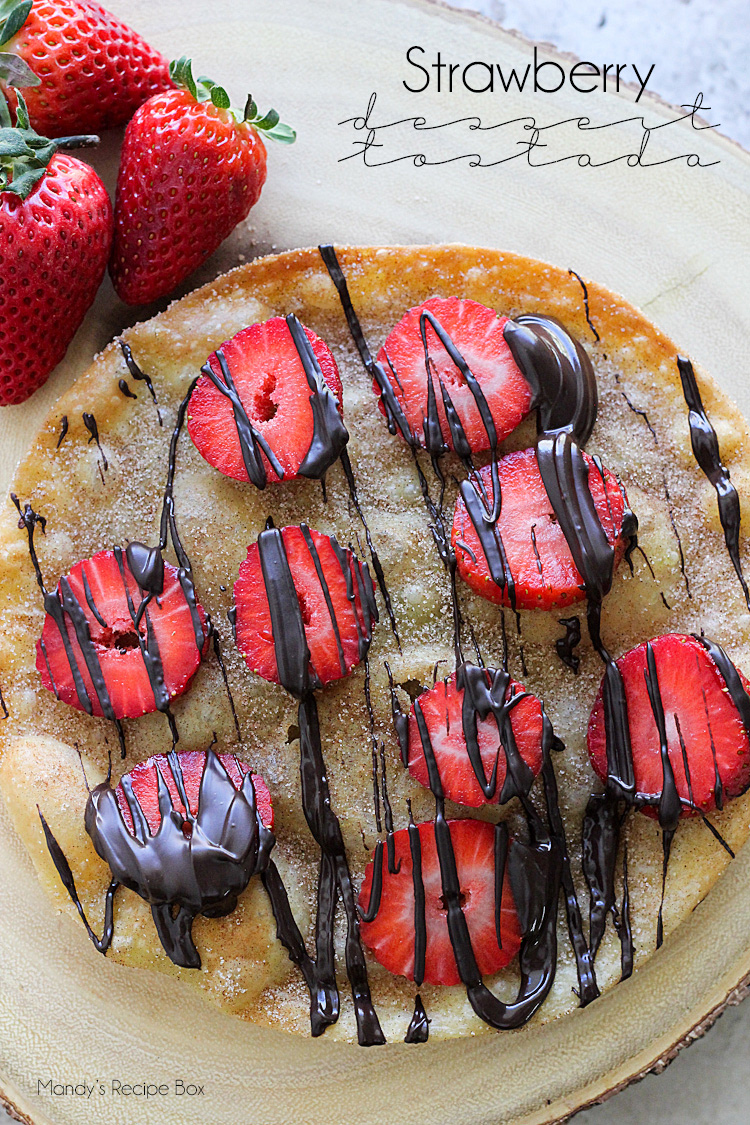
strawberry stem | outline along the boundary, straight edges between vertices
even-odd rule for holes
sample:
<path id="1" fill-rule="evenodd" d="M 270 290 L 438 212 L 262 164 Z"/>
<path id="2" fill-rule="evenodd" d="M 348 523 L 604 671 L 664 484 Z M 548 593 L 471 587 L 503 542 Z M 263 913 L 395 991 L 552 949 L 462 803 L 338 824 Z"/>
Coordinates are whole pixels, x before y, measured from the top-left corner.
<path id="1" fill-rule="evenodd" d="M 97 135 L 74 135 L 69 137 L 55 138 L 54 143 L 57 149 L 67 150 L 81 148 L 89 148 L 98 146 L 101 138 Z"/>
<path id="2" fill-rule="evenodd" d="M 192 60 L 184 56 L 170 63 L 170 76 L 175 85 L 184 87 L 197 102 L 210 102 L 218 108 L 230 112 L 238 123 L 251 125 L 266 136 L 281 143 L 293 143 L 296 138 L 296 131 L 289 126 L 281 123 L 278 112 L 272 109 L 263 114 L 259 113 L 257 106 L 252 96 L 248 95 L 243 112 L 238 110 L 232 106 L 227 91 L 205 75 L 195 79 L 192 73 Z"/>
<path id="3" fill-rule="evenodd" d="M 91 147 L 99 143 L 99 138 L 92 135 L 80 135 L 52 140 L 39 135 L 30 124 L 26 103 L 21 93 L 17 91 L 16 127 L 11 127 L 9 110 L 4 98 L 0 95 L 0 193 L 9 192 L 25 200 L 44 175 L 51 159 L 59 149 Z"/>

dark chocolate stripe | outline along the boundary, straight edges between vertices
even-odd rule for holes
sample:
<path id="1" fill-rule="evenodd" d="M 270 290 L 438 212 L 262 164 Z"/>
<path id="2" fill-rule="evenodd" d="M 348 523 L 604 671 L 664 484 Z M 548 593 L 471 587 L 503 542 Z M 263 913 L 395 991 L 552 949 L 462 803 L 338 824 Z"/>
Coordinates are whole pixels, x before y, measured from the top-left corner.
<path id="1" fill-rule="evenodd" d="M 699 466 L 717 493 L 719 516 L 724 535 L 726 547 L 741 586 L 748 609 L 750 609 L 750 595 L 741 564 L 739 545 L 741 514 L 739 495 L 731 481 L 729 472 L 722 463 L 716 432 L 708 417 L 704 407 L 691 362 L 683 356 L 677 356 L 677 362 L 685 401 L 688 407 L 688 422 L 693 453 Z"/>
<path id="2" fill-rule="evenodd" d="M 568 269 L 569 275 L 575 277 L 581 287 L 584 305 L 585 315 L 587 323 L 597 343 L 600 342 L 600 336 L 591 319 L 590 314 L 588 289 L 586 284 L 579 274 L 574 269 Z"/>
<path id="3" fill-rule="evenodd" d="M 313 434 L 310 447 L 298 470 L 300 475 L 315 479 L 323 479 L 327 471 L 344 451 L 349 439 L 349 435 L 340 413 L 336 397 L 324 377 L 315 353 L 302 325 L 294 314 L 288 314 L 286 320 L 291 336 L 304 370 L 311 393 L 309 400 L 313 415 Z"/>
<path id="4" fill-rule="evenodd" d="M 281 480 L 285 476 L 283 468 L 260 431 L 253 426 L 237 391 L 223 351 L 221 347 L 214 353 L 220 368 L 221 376 L 217 375 L 209 361 L 201 368 L 202 374 L 207 377 L 218 391 L 228 399 L 232 408 L 243 461 L 249 479 L 258 489 L 264 489 L 267 482 L 267 474 L 260 450 L 265 454 L 274 471 Z"/>
<path id="5" fill-rule="evenodd" d="M 379 840 L 376 845 L 372 862 L 373 868 L 373 875 L 368 905 L 366 910 L 357 909 L 361 921 L 368 923 L 373 921 L 377 915 L 380 907 L 382 892 L 383 866 L 383 841 Z"/>
<path id="6" fill-rule="evenodd" d="M 506 323 L 503 334 L 517 365 L 532 388 L 533 396 L 532 406 L 538 409 L 539 432 L 549 433 L 564 428 L 569 428 L 572 436 L 579 445 L 585 445 L 593 429 L 597 414 L 598 398 L 596 379 L 589 357 L 578 341 L 574 339 L 555 318 L 539 315 L 524 315 Z"/>
<path id="7" fill-rule="evenodd" d="M 321 687 L 320 681 L 311 668 L 309 648 L 307 642 L 302 615 L 281 532 L 273 527 L 262 531 L 257 540 L 264 585 L 268 599 L 279 681 L 292 694 L 300 700 L 310 689 Z"/>
<path id="8" fill-rule="evenodd" d="M 95 442 L 102 459 L 102 464 L 105 471 L 108 469 L 108 462 L 101 446 L 97 423 L 93 414 L 87 412 L 83 412 L 82 417 L 84 424 L 90 435 L 89 439 L 89 445 L 92 440 Z"/>
<path id="9" fill-rule="evenodd" d="M 144 381 L 151 398 L 156 408 L 159 425 L 162 426 L 163 422 L 157 399 L 156 393 L 150 376 L 142 370 L 133 357 L 131 348 L 123 339 L 119 339 L 118 342 L 120 346 L 122 354 L 131 377 L 138 381 Z"/>
<path id="10" fill-rule="evenodd" d="M 320 245 L 319 250 L 322 259 L 335 286 L 354 342 L 364 365 L 377 383 L 385 412 L 389 431 L 394 434 L 397 428 L 408 443 L 413 446 L 416 440 L 410 429 L 408 421 L 382 365 L 375 361 L 371 355 L 350 297 L 347 283 L 332 245 Z"/>
<path id="11" fill-rule="evenodd" d="M 340 458 L 347 482 L 352 502 L 363 526 L 366 542 L 375 573 L 379 589 L 383 598 L 393 634 L 400 653 L 401 645 L 395 616 L 390 595 L 382 565 L 378 554 L 375 549 L 368 524 L 363 513 L 360 503 L 355 479 L 347 449 L 343 449 Z"/>
<path id="12" fill-rule="evenodd" d="M 341 675 L 346 676 L 347 668 L 338 620 L 333 605 L 329 587 L 324 575 L 319 555 L 307 525 L 303 523 L 299 526 L 315 568 L 316 572 L 326 604 L 333 633 L 335 638 L 339 660 Z M 359 624 L 355 608 L 353 606 L 353 614 L 359 630 Z"/>
<path id="13" fill-rule="evenodd" d="M 130 388 L 127 382 L 123 377 L 118 380 L 118 386 L 121 393 L 128 399 L 137 400 L 137 395 Z"/>
<path id="14" fill-rule="evenodd" d="M 428 1041 L 429 1035 L 429 1027 L 430 1021 L 428 1017 L 420 994 L 418 992 L 415 998 L 413 1014 L 404 1039 L 404 1043 L 423 1043 Z"/>
<path id="15" fill-rule="evenodd" d="M 151 906 L 154 923 L 165 951 L 176 964 L 199 969 L 201 962 L 191 934 L 192 921 L 200 913 L 213 917 L 231 913 L 253 874 L 265 872 L 274 840 L 272 833 L 263 826 L 257 811 L 251 772 L 246 773 L 238 790 L 217 755 L 209 747 L 200 784 L 197 813 L 190 810 L 178 754 L 168 754 L 168 764 L 184 810 L 180 813 L 174 807 L 167 782 L 159 767 L 156 772 L 160 828 L 153 836 L 128 774 L 120 782 L 132 820 L 132 830 L 123 818 L 115 790 L 106 782 L 91 791 L 86 807 L 85 824 L 97 853 L 109 864 L 114 880 L 139 894 Z"/>
<path id="16" fill-rule="evenodd" d="M 360 1045 L 376 1045 L 385 1041 L 370 995 L 366 966 L 360 943 L 356 904 L 340 824 L 331 806 L 330 794 L 322 751 L 317 706 L 312 692 L 307 692 L 300 701 L 298 716 L 300 732 L 300 769 L 303 811 L 312 835 L 321 849 L 321 873 L 327 868 L 332 871 L 341 896 L 347 922 L 347 935 L 345 947 L 346 968 L 352 991 Z M 331 894 L 324 905 L 326 910 L 318 912 L 318 932 L 325 937 L 331 950 L 335 910 L 335 894 Z"/>
<path id="17" fill-rule="evenodd" d="M 170 440 L 167 475 L 160 524 L 159 551 L 164 551 L 170 538 L 179 564 L 178 577 L 191 614 L 197 650 L 202 655 L 204 646 L 210 631 L 210 621 L 205 629 L 199 613 L 190 560 L 182 544 L 177 528 L 174 505 L 174 482 L 176 467 L 178 441 L 183 427 L 189 402 L 199 377 L 196 377 L 191 383 L 178 409 L 177 416 Z"/>
<path id="18" fill-rule="evenodd" d="M 412 866 L 412 880 L 414 899 L 414 963 L 413 978 L 418 988 L 423 983 L 424 977 L 427 936 L 426 931 L 425 900 L 425 894 L 422 870 L 422 862 L 421 841 L 419 829 L 415 826 L 409 805 L 409 816 L 408 835 Z"/>
<path id="19" fill-rule="evenodd" d="M 114 931 L 114 896 L 119 884 L 115 879 L 110 882 L 105 898 L 105 915 L 103 932 L 101 939 L 96 935 L 89 923 L 77 892 L 74 878 L 66 857 L 38 806 L 36 806 L 44 833 L 46 845 L 59 876 L 82 920 L 87 933 L 93 944 L 100 953 L 105 954 L 111 943 Z"/>

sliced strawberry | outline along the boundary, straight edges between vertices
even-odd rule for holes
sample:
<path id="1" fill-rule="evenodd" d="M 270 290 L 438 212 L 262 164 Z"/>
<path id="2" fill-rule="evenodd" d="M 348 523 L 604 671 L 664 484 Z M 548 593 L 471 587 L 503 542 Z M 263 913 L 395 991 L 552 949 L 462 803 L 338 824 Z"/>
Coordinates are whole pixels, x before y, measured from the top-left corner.
<path id="1" fill-rule="evenodd" d="M 494 974 L 511 961 L 520 948 L 521 931 L 509 879 L 504 877 L 500 921 L 502 948 L 498 945 L 495 921 L 495 874 L 494 827 L 490 823 L 465 819 L 448 821 L 461 891 L 462 906 L 478 967 L 483 975 Z M 412 872 L 413 868 L 408 829 L 394 832 L 396 874 L 391 873 L 387 862 L 383 862 L 382 889 L 379 909 L 373 921 L 359 923 L 362 939 L 379 962 L 392 973 L 414 980 L 415 902 Z M 461 982 L 449 935 L 439 860 L 435 840 L 434 825 L 432 821 L 418 825 L 421 850 L 421 866 L 425 897 L 426 947 L 424 979 L 426 983 L 454 985 Z M 374 867 L 372 860 L 368 865 L 359 898 L 360 909 L 365 912 L 369 904 Z"/>
<path id="2" fill-rule="evenodd" d="M 342 549 L 336 540 L 302 525 L 283 528 L 280 533 L 294 586 L 310 657 L 309 672 L 311 686 L 318 687 L 343 677 L 360 662 L 370 643 L 373 623 L 378 618 L 369 572 L 351 551 Z M 235 633 L 238 647 L 251 670 L 270 681 L 281 684 L 270 606 L 262 568 L 260 547 L 258 541 L 249 547 L 234 587 Z"/>
<path id="3" fill-rule="evenodd" d="M 157 769 L 168 788 L 174 808 L 184 816 L 185 810 L 177 780 L 184 788 L 192 815 L 197 817 L 201 783 L 207 760 L 206 751 L 185 751 L 176 755 L 182 777 L 176 779 L 168 755 L 158 754 L 137 765 L 127 774 L 133 794 L 141 807 L 152 835 L 156 835 L 161 823 Z M 273 811 L 270 794 L 262 778 L 253 772 L 252 779 L 257 810 L 263 824 L 269 829 L 273 828 Z M 219 754 L 218 757 L 238 791 L 241 787 L 244 777 L 251 770 L 233 754 Z M 130 832 L 134 833 L 133 820 L 121 779 L 115 791 L 121 814 Z"/>
<path id="4" fill-rule="evenodd" d="M 665 721 L 669 758 L 684 816 L 715 809 L 717 793 L 732 797 L 744 792 L 750 784 L 750 741 L 719 668 L 702 643 L 690 635 L 668 634 L 648 642 L 652 647 Z M 615 661 L 624 681 L 636 788 L 640 795 L 657 802 L 663 791 L 664 775 L 658 730 L 647 687 L 647 643 L 642 643 Z M 603 781 L 607 779 L 607 757 L 603 699 L 601 686 L 588 725 L 588 749 L 594 769 Z M 739 672 L 740 681 L 745 690 L 750 690 L 748 680 Z M 652 815 L 658 815 L 654 806 L 643 809 Z"/>
<path id="5" fill-rule="evenodd" d="M 296 478 L 313 442 L 314 422 L 310 387 L 302 361 L 285 318 L 275 317 L 265 322 L 249 326 L 221 345 L 221 351 L 240 400 L 252 426 L 268 444 L 283 472 L 284 481 Z M 218 389 L 207 375 L 202 375 L 191 397 L 188 410 L 188 431 L 200 454 L 223 474 L 242 482 L 250 479 L 243 457 L 235 414 L 230 400 Z M 336 397 L 339 413 L 342 417 L 342 386 L 336 363 L 328 346 L 308 328 L 302 326 L 327 385 Z M 275 481 L 282 479 L 265 454 L 261 452 L 268 480 Z M 223 382 L 220 360 L 215 351 L 207 360 L 215 375 Z"/>
<path id="6" fill-rule="evenodd" d="M 506 754 L 501 745 L 497 722 L 491 713 L 485 719 L 477 718 L 477 738 L 485 776 L 489 784 L 497 761 L 495 792 L 487 798 L 470 761 L 463 724 L 462 712 L 465 690 L 457 688 L 455 672 L 449 679 L 441 682 L 419 696 L 417 700 L 426 725 L 445 796 L 458 803 L 472 807 L 499 801 L 507 773 Z M 527 695 L 510 709 L 509 717 L 518 752 L 535 777 L 539 773 L 542 763 L 542 711 L 540 702 L 535 696 Z M 409 719 L 409 772 L 420 784 L 429 788 L 428 769 L 413 703 Z M 511 679 L 505 697 L 507 701 L 525 692 L 524 686 Z M 487 671 L 487 684 L 491 683 L 492 672 Z"/>
<path id="7" fill-rule="evenodd" d="M 202 636 L 199 650 L 194 619 L 175 567 L 165 562 L 162 593 L 148 601 L 136 628 L 134 617 L 147 594 L 139 587 L 129 565 L 126 551 L 101 551 L 89 559 L 75 564 L 68 575 L 61 579 L 54 595 L 62 605 L 64 599 L 82 619 L 83 647 L 70 613 L 63 610 L 70 655 L 84 685 L 79 691 L 60 628 L 49 612 L 45 619 L 41 640 L 37 642 L 36 664 L 44 686 L 68 704 L 87 711 L 86 696 L 93 715 L 105 716 L 106 692 L 115 718 L 137 717 L 157 709 L 157 694 L 169 700 L 185 692 L 209 644 L 203 607 L 196 605 Z M 100 669 L 104 690 L 96 691 L 86 656 L 96 669 Z M 153 652 L 151 679 L 144 654 L 150 645 Z M 68 603 L 67 590 L 74 601 Z"/>
<path id="8" fill-rule="evenodd" d="M 509 453 L 498 461 L 498 469 L 502 503 L 496 529 L 502 542 L 513 582 L 517 609 L 562 607 L 585 599 L 583 580 L 575 564 L 569 547 L 546 492 L 539 469 L 535 449 Z M 508 590 L 494 581 L 478 534 L 460 494 L 455 507 L 452 537 L 459 573 L 475 592 L 494 603 L 511 605 Z M 583 457 L 589 469 L 589 487 L 599 519 L 611 545 L 615 545 L 615 566 L 621 560 L 627 544 L 621 533 L 627 497 L 612 473 L 606 469 L 600 471 L 591 457 L 584 453 Z M 479 472 L 491 506 L 494 500 L 491 466 L 486 465 Z"/>
<path id="9" fill-rule="evenodd" d="M 474 301 L 465 299 L 433 297 L 409 311 L 391 331 L 377 357 L 388 377 L 411 430 L 420 445 L 426 445 L 424 427 L 428 411 L 428 387 L 425 351 L 420 326 L 423 312 L 435 318 L 453 343 L 481 388 L 494 422 L 498 442 L 502 441 L 520 422 L 531 408 L 531 390 L 514 360 L 502 333 L 508 318 Z M 441 381 L 456 410 L 471 450 L 475 453 L 492 448 L 487 431 L 467 380 L 449 354 L 430 320 L 425 320 L 424 325 L 437 411 L 443 439 L 449 450 L 454 448 L 444 406 Z"/>

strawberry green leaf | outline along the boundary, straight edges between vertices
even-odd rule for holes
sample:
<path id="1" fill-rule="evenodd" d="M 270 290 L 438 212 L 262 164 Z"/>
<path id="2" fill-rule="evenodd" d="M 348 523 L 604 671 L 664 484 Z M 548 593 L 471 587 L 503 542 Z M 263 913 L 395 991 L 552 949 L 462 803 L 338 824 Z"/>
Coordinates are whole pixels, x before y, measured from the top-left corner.
<path id="1" fill-rule="evenodd" d="M 221 109 L 229 109 L 231 105 L 230 99 L 226 91 L 223 87 L 217 85 L 213 85 L 210 92 L 211 100 L 213 105 Z"/>
<path id="2" fill-rule="evenodd" d="M 27 108 L 25 100 L 22 94 L 19 91 L 16 96 L 17 100 L 16 109 L 16 127 L 23 130 L 29 135 L 26 139 L 31 139 L 30 134 L 39 136 L 31 127 Z"/>
<path id="3" fill-rule="evenodd" d="M 12 180 L 4 184 L 2 174 L 0 174 L 0 191 L 13 193 L 22 199 L 26 199 L 32 190 L 45 174 L 47 167 L 39 167 L 29 169 L 18 174 L 14 174 Z"/>
<path id="4" fill-rule="evenodd" d="M 0 80 L 10 86 L 17 87 L 30 87 L 40 85 L 41 79 L 36 75 L 22 58 L 12 53 L 1 52 L 0 57 Z"/>
<path id="5" fill-rule="evenodd" d="M 249 96 L 245 109 L 244 120 L 266 136 L 281 143 L 290 144 L 296 140 L 296 131 L 289 126 L 280 123 L 279 114 L 273 109 L 269 110 L 266 114 L 261 116 L 258 112 L 256 102 Z"/>
<path id="6" fill-rule="evenodd" d="M 185 87 L 194 99 L 199 100 L 195 80 L 192 74 L 192 60 L 184 56 L 178 60 L 171 62 L 169 67 L 170 77 L 175 85 Z"/>
<path id="7" fill-rule="evenodd" d="M 10 192 L 25 200 L 44 175 L 50 161 L 58 149 L 98 143 L 98 138 L 86 136 L 71 137 L 52 140 L 40 135 L 30 126 L 27 107 L 20 91 L 17 95 L 16 128 L 11 127 L 10 114 L 4 98 L 0 95 L 0 192 Z"/>
<path id="8" fill-rule="evenodd" d="M 0 159 L 5 158 L 34 157 L 34 151 L 25 141 L 22 131 L 8 127 L 0 129 Z"/>
<path id="9" fill-rule="evenodd" d="M 24 0 L 20 3 L 15 0 L 11 0 L 11 3 L 4 3 L 0 9 L 0 46 L 9 41 L 23 26 L 32 8 L 32 0 Z"/>
<path id="10" fill-rule="evenodd" d="M 289 126 L 284 124 L 280 124 L 265 132 L 266 136 L 280 143 L 287 144 L 294 143 L 297 135 L 295 130 Z"/>
<path id="11" fill-rule="evenodd" d="M 296 132 L 290 127 L 280 123 L 278 112 L 272 109 L 263 115 L 259 113 L 257 105 L 252 96 L 248 94 L 243 113 L 232 107 L 227 91 L 205 75 L 194 80 L 192 73 L 192 60 L 183 57 L 170 63 L 170 76 L 175 84 L 186 88 L 199 103 L 211 102 L 217 108 L 230 111 L 238 123 L 250 124 L 266 136 L 281 143 L 291 144 L 296 138 Z"/>
<path id="12" fill-rule="evenodd" d="M 255 128 L 265 131 L 269 131 L 275 128 L 281 119 L 277 111 L 271 109 L 264 117 L 254 122 Z"/>

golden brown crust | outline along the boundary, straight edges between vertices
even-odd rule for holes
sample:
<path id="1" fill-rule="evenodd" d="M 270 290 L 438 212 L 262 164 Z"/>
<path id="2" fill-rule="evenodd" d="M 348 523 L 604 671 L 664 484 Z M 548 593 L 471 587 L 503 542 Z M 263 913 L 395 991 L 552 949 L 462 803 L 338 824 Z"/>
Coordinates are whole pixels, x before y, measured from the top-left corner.
<path id="1" fill-rule="evenodd" d="M 50 587 L 73 562 L 119 540 L 155 541 L 168 438 L 177 404 L 209 352 L 247 323 L 292 311 L 331 344 L 341 369 L 353 460 L 363 502 L 391 585 L 405 643 L 400 657 L 382 620 L 371 652 L 377 735 L 385 741 L 397 827 L 404 822 L 404 798 L 411 797 L 417 817 L 430 816 L 431 798 L 400 770 L 388 712 L 382 660 L 389 658 L 398 682 L 429 681 L 435 661 L 451 659 L 446 589 L 404 445 L 387 433 L 317 249 L 307 249 L 258 260 L 187 296 L 158 317 L 124 333 L 137 361 L 152 376 L 165 416 L 164 430 L 141 383 L 136 404 L 121 395 L 116 382 L 127 373 L 118 344 L 111 344 L 55 406 L 15 477 L 13 489 L 49 519 L 39 556 Z M 628 303 L 587 280 L 588 320 L 581 281 L 567 271 L 519 256 L 461 246 L 337 249 L 373 353 L 404 310 L 435 294 L 468 296 L 508 314 L 552 312 L 582 341 L 593 358 L 600 384 L 600 418 L 589 447 L 621 476 L 641 522 L 641 540 L 656 577 L 637 556 L 634 577 L 621 568 L 605 608 L 604 633 L 616 654 L 660 632 L 706 630 L 746 669 L 750 667 L 750 619 L 723 545 L 714 492 L 693 461 L 673 344 Z M 43 616 L 22 533 L 8 505 L 0 522 L 0 683 L 12 714 L 0 733 L 5 752 L 0 783 L 40 871 L 49 867 L 28 807 L 49 771 L 49 821 L 73 849 L 91 849 L 79 820 L 85 794 L 70 749 L 78 741 L 91 770 L 103 769 L 108 725 L 71 710 L 39 690 L 33 649 Z M 271 510 L 278 524 L 300 521 L 353 540 L 359 529 L 348 512 L 339 468 L 330 471 L 328 506 L 315 482 L 297 482 L 263 494 L 217 476 L 182 435 L 179 456 L 176 516 L 196 569 L 199 595 L 226 636 L 225 613 L 239 562 Z M 196 930 L 206 966 L 200 974 L 181 971 L 217 1002 L 249 1019 L 307 1032 L 306 1001 L 298 979 L 274 943 L 271 920 L 251 886 L 237 920 L 202 920 Z M 242 752 L 267 779 L 275 801 L 281 861 L 291 864 L 298 883 L 297 910 L 302 924 L 311 918 L 316 858 L 299 808 L 294 708 L 283 692 L 250 676 L 226 635 L 227 660 L 244 732 Z M 543 696 L 567 750 L 556 760 L 575 865 L 580 811 L 593 782 L 585 751 L 585 727 L 602 668 L 584 641 L 580 675 L 574 678 L 554 656 L 554 639 L 561 631 L 554 614 L 522 613 L 522 636 L 511 638 L 511 667 L 519 667 L 523 642 L 528 687 Z M 369 738 L 360 671 L 324 692 L 320 708 L 333 794 L 357 880 L 376 838 L 370 801 Z M 667 887 L 665 922 L 668 933 L 701 901 L 729 859 L 698 820 L 679 829 Z M 635 815 L 627 831 L 638 961 L 652 952 L 660 887 L 661 845 L 655 823 Z M 183 748 L 203 748 L 215 730 L 221 743 L 233 745 L 233 729 L 218 670 L 210 660 L 176 709 Z M 697 370 L 703 397 L 740 494 L 748 495 L 750 436 L 741 415 L 708 375 Z M 118 912 L 118 959 L 172 970 L 148 926 L 145 905 L 128 891 Z M 483 1031 L 460 989 L 423 989 L 436 1037 Z M 371 965 L 373 989 L 389 1039 L 404 1035 L 414 988 Z M 158 714 L 127 723 L 128 765 L 165 747 L 166 722 Z M 575 974 L 563 923 L 558 979 L 541 1015 L 548 1019 L 570 1010 Z M 462 588 L 461 599 L 491 659 L 501 644 L 497 611 Z M 730 802 L 714 821 L 733 848 L 746 839 L 750 797 Z M 80 415 L 94 413 L 110 466 L 102 479 Z M 617 980 L 619 946 L 610 932 L 597 961 L 603 985 Z M 105 872 L 81 876 L 86 907 L 100 900 Z M 354 1019 L 345 1001 L 341 1023 L 328 1033 L 350 1039 Z M 233 934 L 239 941 L 231 966 L 219 961 Z M 243 957 L 239 949 L 253 917 L 261 919 Z M 71 422 L 67 439 L 55 450 L 63 414 Z M 530 442 L 528 424 L 510 439 L 516 445 Z M 681 547 L 690 590 L 679 570 Z M 55 901 L 70 910 L 58 885 Z M 40 739 L 61 739 L 55 751 Z"/>

